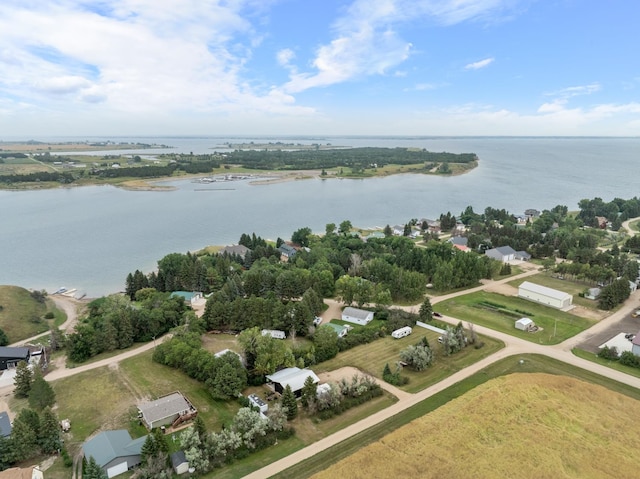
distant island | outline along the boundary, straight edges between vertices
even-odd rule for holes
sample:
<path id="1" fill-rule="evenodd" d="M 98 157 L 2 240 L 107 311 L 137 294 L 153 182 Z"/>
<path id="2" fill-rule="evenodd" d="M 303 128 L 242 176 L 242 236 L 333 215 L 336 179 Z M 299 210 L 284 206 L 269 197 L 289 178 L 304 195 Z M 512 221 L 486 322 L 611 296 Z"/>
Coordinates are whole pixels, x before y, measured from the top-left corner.
<path id="1" fill-rule="evenodd" d="M 473 153 L 432 152 L 419 148 L 337 147 L 315 144 L 298 148 L 292 144 L 281 143 L 228 145 L 237 147 L 249 145 L 253 148 L 204 154 L 168 153 L 141 156 L 136 154 L 81 155 L 83 151 L 153 148 L 170 148 L 163 145 L 155 145 L 105 142 L 101 143 L 51 143 L 28 142 L 20 144 L 0 144 L 0 189 L 24 189 L 97 184 L 109 184 L 138 189 L 154 188 L 147 180 L 178 178 L 186 176 L 255 173 L 259 172 L 269 177 L 268 182 L 315 177 L 324 178 L 368 178 L 403 173 L 438 175 L 460 175 L 478 166 L 479 158 Z"/>

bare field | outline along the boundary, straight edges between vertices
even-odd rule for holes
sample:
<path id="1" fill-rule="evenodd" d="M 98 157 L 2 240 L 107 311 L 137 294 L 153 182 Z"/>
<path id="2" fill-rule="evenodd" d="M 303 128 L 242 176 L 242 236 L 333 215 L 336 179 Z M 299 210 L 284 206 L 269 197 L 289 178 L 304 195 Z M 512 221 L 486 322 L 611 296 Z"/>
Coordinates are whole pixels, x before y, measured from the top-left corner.
<path id="1" fill-rule="evenodd" d="M 640 443 L 640 433 L 633 426 L 640 411 L 640 402 L 602 387 L 572 378 L 540 373 L 504 375 L 479 386 L 457 399 L 395 431 L 313 477 L 319 479 L 341 477 L 370 479 L 391 477 L 450 478 L 472 477 L 477 478 L 608 478 L 637 477 L 636 452 Z"/>

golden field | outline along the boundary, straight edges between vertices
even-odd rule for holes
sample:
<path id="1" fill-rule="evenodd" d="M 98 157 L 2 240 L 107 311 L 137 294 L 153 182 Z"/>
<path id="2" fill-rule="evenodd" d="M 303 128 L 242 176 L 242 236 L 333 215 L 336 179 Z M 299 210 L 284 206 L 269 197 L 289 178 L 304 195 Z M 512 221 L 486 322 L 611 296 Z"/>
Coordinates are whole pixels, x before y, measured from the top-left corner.
<path id="1" fill-rule="evenodd" d="M 640 402 L 602 387 L 568 377 L 536 373 L 532 374 L 513 374 L 497 378 L 477 387 L 463 396 L 395 431 L 313 477 L 319 479 L 342 477 L 351 479 L 398 478 L 518 478 L 522 479 L 567 478 L 640 478 L 636 459 L 640 441 L 640 430 L 634 426 L 640 414 Z"/>

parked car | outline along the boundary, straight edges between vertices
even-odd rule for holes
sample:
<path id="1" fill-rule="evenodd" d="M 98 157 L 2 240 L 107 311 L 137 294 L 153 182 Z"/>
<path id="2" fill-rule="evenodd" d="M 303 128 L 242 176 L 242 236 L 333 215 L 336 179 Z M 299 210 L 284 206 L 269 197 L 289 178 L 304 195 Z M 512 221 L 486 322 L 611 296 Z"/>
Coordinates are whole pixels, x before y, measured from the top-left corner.
<path id="1" fill-rule="evenodd" d="M 318 316 L 315 316 L 313 322 L 314 325 L 316 326 L 321 324 L 322 322 L 322 318 Z"/>
<path id="2" fill-rule="evenodd" d="M 442 318 L 442 314 L 439 313 L 434 311 L 433 314 L 434 317 L 438 318 Z"/>
<path id="3" fill-rule="evenodd" d="M 634 317 L 635 318 L 640 316 L 640 309 L 632 313 L 632 317 Z"/>
<path id="4" fill-rule="evenodd" d="M 440 343 L 443 343 L 443 337 L 441 336 L 439 336 L 437 340 L 439 344 Z"/>

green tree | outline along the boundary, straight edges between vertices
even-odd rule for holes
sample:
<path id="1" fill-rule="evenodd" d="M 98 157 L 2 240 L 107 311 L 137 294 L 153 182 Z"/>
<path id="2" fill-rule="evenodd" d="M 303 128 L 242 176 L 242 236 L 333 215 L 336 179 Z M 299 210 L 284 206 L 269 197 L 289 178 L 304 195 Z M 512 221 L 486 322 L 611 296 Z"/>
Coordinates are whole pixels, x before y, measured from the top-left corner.
<path id="1" fill-rule="evenodd" d="M 40 411 L 47 407 L 52 407 L 55 403 L 55 393 L 53 389 L 43 377 L 39 368 L 35 369 L 34 378 L 29 395 L 29 404 L 31 408 Z"/>
<path id="2" fill-rule="evenodd" d="M 383 231 L 383 235 L 384 233 L 385 237 L 391 237 L 393 234 L 393 232 L 389 224 L 388 224 L 384 227 Z"/>
<path id="3" fill-rule="evenodd" d="M 336 356 L 340 350 L 338 345 L 339 339 L 333 328 L 327 325 L 323 325 L 317 328 L 313 336 L 313 342 L 315 351 L 315 355 L 317 362 L 322 362 L 330 359 Z"/>
<path id="4" fill-rule="evenodd" d="M 338 230 L 341 235 L 346 236 L 351 232 L 352 227 L 352 223 L 348 220 L 345 220 L 341 222 L 339 226 L 339 230 Z"/>
<path id="5" fill-rule="evenodd" d="M 287 419 L 290 420 L 294 419 L 297 415 L 298 411 L 298 407 L 296 398 L 290 386 L 288 383 L 282 395 L 282 405 L 287 411 Z"/>
<path id="6" fill-rule="evenodd" d="M 292 234 L 291 241 L 294 243 L 304 247 L 309 247 L 309 239 L 312 233 L 312 229 L 308 227 L 304 227 L 297 230 Z"/>
<path id="7" fill-rule="evenodd" d="M 411 345 L 400 352 L 400 359 L 418 371 L 422 371 L 431 365 L 433 361 L 433 352 L 428 346 L 420 345 L 415 346 Z"/>
<path id="8" fill-rule="evenodd" d="M 31 390 L 32 383 L 33 379 L 33 375 L 31 370 L 28 365 L 25 361 L 20 361 L 17 366 L 14 381 L 15 388 L 14 393 L 15 397 L 20 398 L 24 398 L 28 397 Z"/>
<path id="9" fill-rule="evenodd" d="M 327 223 L 325 227 L 325 234 L 328 236 L 332 235 L 335 233 L 336 229 L 336 224 L 334 223 Z"/>
<path id="10" fill-rule="evenodd" d="M 83 479 L 108 479 L 108 475 L 97 463 L 93 456 L 90 456 L 89 460 L 86 463 L 83 473 Z"/>
<path id="11" fill-rule="evenodd" d="M 40 424 L 39 443 L 42 452 L 46 454 L 54 454 L 62 448 L 62 442 L 60 426 L 57 418 L 54 412 L 47 406 L 42 413 Z"/>
<path id="12" fill-rule="evenodd" d="M 0 330 L 0 346 L 6 346 L 9 344 L 9 340 L 5 332 L 1 329 Z"/>
<path id="13" fill-rule="evenodd" d="M 306 408 L 309 404 L 315 400 L 317 393 L 317 384 L 310 375 L 305 380 L 302 391 L 301 400 L 301 404 Z"/>
<path id="14" fill-rule="evenodd" d="M 20 462 L 38 454 L 38 439 L 40 432 L 40 420 L 37 412 L 27 408 L 19 413 L 14 421 L 11 435 L 12 451 L 13 453 L 12 462 Z"/>
<path id="15" fill-rule="evenodd" d="M 433 318 L 433 309 L 429 298 L 425 298 L 419 310 L 419 317 L 422 322 L 430 322 Z"/>

